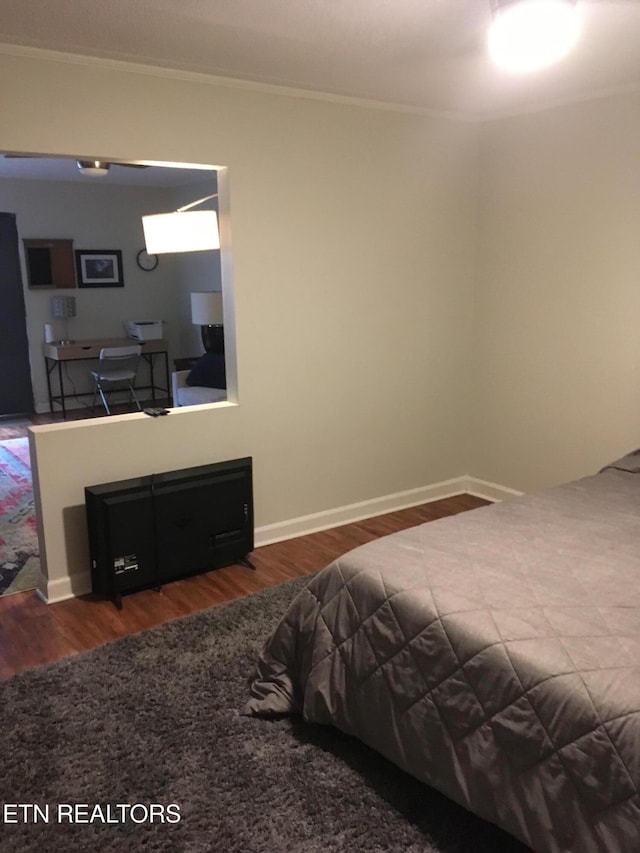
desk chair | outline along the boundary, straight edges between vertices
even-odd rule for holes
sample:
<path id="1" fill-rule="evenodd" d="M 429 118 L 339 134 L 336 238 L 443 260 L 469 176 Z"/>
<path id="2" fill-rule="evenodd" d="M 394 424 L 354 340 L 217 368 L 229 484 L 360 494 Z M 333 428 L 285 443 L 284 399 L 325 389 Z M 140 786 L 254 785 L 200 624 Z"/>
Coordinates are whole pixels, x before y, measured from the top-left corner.
<path id="1" fill-rule="evenodd" d="M 110 391 L 128 389 L 130 396 L 129 402 L 135 402 L 138 410 L 142 408 L 136 396 L 134 389 L 134 382 L 141 350 L 141 345 L 131 345 L 131 346 L 103 348 L 100 352 L 98 368 L 90 373 L 95 381 L 92 405 L 94 409 L 97 394 L 99 394 L 107 415 L 112 415 L 108 404 L 107 397 Z"/>

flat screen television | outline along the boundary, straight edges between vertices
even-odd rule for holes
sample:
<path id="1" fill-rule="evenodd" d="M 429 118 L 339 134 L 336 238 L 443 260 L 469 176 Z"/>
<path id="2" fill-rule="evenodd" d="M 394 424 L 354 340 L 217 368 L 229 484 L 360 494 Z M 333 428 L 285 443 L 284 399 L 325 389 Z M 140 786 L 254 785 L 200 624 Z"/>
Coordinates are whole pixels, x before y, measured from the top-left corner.
<path id="1" fill-rule="evenodd" d="M 86 487 L 85 495 L 93 592 L 100 596 L 113 597 L 118 604 L 122 593 L 166 583 L 186 576 L 239 562 L 250 564 L 246 557 L 254 548 L 254 530 L 251 456 L 239 459 Z"/>

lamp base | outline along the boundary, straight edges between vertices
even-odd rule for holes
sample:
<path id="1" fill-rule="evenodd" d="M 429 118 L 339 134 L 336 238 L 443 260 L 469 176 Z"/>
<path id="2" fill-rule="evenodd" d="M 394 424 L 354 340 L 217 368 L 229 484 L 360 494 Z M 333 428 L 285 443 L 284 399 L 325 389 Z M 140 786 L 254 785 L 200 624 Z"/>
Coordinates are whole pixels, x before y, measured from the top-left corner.
<path id="1" fill-rule="evenodd" d="M 220 354 L 224 352 L 224 327 L 221 325 L 201 325 L 201 336 L 203 345 L 206 352 L 210 352 Z"/>

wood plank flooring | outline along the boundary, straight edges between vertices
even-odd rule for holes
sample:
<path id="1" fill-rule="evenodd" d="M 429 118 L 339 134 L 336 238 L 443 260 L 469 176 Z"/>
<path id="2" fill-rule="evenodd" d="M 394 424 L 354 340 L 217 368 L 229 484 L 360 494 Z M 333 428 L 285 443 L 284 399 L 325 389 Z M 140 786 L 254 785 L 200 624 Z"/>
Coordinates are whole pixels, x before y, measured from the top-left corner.
<path id="1" fill-rule="evenodd" d="M 251 557 L 258 571 L 237 565 L 198 575 L 166 585 L 159 592 L 147 590 L 123 597 L 123 610 L 118 611 L 112 603 L 86 596 L 48 605 L 41 602 L 32 591 L 0 597 L 0 679 L 21 671 L 85 651 L 131 633 L 138 632 L 193 612 L 243 596 L 319 570 L 346 551 L 377 538 L 418 524 L 485 505 L 489 501 L 464 494 L 255 549 Z"/>
<path id="2" fill-rule="evenodd" d="M 23 417 L 0 417 L 0 441 L 27 436 L 29 426 L 56 423 L 67 423 L 76 420 L 84 420 L 103 417 L 108 417 L 102 405 L 98 405 L 93 409 L 88 405 L 81 408 L 67 410 L 66 420 L 61 412 L 34 414 Z M 127 404 L 114 403 L 111 407 L 113 414 L 123 414 L 135 412 L 135 408 Z M 157 407 L 166 406 L 171 406 L 171 401 L 167 399 L 158 399 L 152 404 Z M 152 405 L 151 400 L 140 401 L 143 406 Z"/>

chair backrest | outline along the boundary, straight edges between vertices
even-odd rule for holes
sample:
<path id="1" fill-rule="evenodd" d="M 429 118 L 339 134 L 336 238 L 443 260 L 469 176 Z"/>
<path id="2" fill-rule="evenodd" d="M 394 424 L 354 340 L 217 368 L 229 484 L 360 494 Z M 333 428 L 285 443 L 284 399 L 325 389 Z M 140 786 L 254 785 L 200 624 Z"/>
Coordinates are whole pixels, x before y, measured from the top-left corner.
<path id="1" fill-rule="evenodd" d="M 102 348 L 100 352 L 99 361 L 99 374 L 107 374 L 112 371 L 117 371 L 119 375 L 125 372 L 130 372 L 135 375 L 142 348 L 140 344 L 126 346 Z"/>

